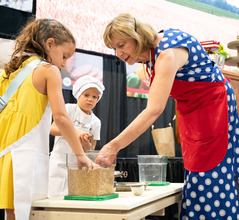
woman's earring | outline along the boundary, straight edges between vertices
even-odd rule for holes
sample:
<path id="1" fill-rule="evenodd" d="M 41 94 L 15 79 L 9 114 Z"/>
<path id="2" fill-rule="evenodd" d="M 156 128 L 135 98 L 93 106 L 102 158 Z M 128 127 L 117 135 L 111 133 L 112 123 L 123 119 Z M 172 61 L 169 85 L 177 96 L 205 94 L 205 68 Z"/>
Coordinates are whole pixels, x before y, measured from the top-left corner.
<path id="1" fill-rule="evenodd" d="M 120 61 L 118 57 L 116 56 L 115 60 L 116 58 L 115 62 L 117 66 L 118 65 L 120 64 Z"/>
<path id="2" fill-rule="evenodd" d="M 116 50 L 115 52 L 115 61 L 116 65 L 119 65 L 120 63 L 120 61 L 116 54 Z"/>

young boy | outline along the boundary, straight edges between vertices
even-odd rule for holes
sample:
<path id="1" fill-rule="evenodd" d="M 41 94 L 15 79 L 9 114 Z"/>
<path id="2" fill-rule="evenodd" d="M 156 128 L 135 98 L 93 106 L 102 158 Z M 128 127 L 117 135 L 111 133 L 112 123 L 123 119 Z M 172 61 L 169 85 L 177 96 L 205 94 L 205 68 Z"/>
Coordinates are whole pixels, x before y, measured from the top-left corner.
<path id="1" fill-rule="evenodd" d="M 77 104 L 66 104 L 66 109 L 75 128 L 76 133 L 80 140 L 85 152 L 91 149 L 91 136 L 93 136 L 93 149 L 95 148 L 97 140 L 100 140 L 100 136 L 101 122 L 99 118 L 95 116 L 92 110 L 96 105 L 101 98 L 104 90 L 104 85 L 97 79 L 93 77 L 87 76 L 83 76 L 77 80 L 73 86 L 72 94 L 77 100 Z M 48 193 L 48 197 L 63 196 L 68 194 L 68 183 L 66 161 L 66 154 L 73 152 L 64 138 L 61 134 L 57 126 L 53 122 L 51 126 L 50 134 L 56 136 L 53 149 L 50 156 L 49 180 Z"/>

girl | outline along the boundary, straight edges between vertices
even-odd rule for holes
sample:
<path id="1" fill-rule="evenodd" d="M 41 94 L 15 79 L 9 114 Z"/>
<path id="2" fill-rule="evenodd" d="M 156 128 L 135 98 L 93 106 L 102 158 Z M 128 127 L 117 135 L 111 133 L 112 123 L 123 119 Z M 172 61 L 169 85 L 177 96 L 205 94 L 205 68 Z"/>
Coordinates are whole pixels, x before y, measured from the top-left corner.
<path id="1" fill-rule="evenodd" d="M 15 46 L 15 50 L 12 55 L 11 59 L 0 72 L 0 97 L 4 94 L 13 79 L 27 64 L 36 59 L 45 60 L 47 63 L 40 64 L 35 70 L 30 73 L 15 93 L 10 99 L 8 104 L 0 114 L 0 150 L 2 154 L 0 160 L 0 209 L 6 209 L 8 219 L 24 220 L 29 218 L 32 200 L 45 197 L 47 193 L 48 173 L 49 145 L 48 139 L 49 135 L 51 118 L 51 110 L 56 124 L 76 155 L 79 167 L 85 165 L 90 167 L 94 166 L 93 162 L 86 157 L 82 148 L 70 119 L 67 114 L 61 88 L 62 82 L 59 68 L 66 66 L 66 60 L 72 56 L 75 50 L 75 39 L 69 30 L 58 21 L 50 19 L 37 19 L 29 22 L 16 39 Z"/>

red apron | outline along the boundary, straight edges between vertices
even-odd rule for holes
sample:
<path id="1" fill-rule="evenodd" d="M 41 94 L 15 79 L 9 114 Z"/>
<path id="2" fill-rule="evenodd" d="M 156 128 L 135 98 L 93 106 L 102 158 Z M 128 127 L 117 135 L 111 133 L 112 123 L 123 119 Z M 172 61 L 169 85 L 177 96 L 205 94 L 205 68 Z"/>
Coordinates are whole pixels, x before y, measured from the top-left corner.
<path id="1" fill-rule="evenodd" d="M 170 95 L 177 100 L 177 109 L 179 113 L 178 123 L 184 166 L 188 171 L 198 172 L 202 172 L 210 170 L 216 167 L 223 159 L 227 153 L 228 145 L 228 111 L 227 94 L 225 86 L 226 80 L 225 78 L 224 82 L 191 82 L 178 80 L 174 80 L 174 83 Z M 153 80 L 155 75 L 154 64 L 154 60 L 152 60 L 153 69 L 151 83 Z M 154 59 L 154 51 L 152 48 L 151 51 L 152 56 Z M 150 76 L 147 65 L 147 74 Z"/>
<path id="2" fill-rule="evenodd" d="M 227 95 L 225 87 L 226 80 L 223 82 L 192 82 L 175 80 L 170 94 L 177 100 L 177 109 L 179 113 L 179 118 L 178 118 L 180 138 L 183 158 L 185 168 L 189 171 L 198 172 L 202 172 L 210 170 L 214 168 L 222 161 L 226 154 L 228 147 L 228 112 Z"/>

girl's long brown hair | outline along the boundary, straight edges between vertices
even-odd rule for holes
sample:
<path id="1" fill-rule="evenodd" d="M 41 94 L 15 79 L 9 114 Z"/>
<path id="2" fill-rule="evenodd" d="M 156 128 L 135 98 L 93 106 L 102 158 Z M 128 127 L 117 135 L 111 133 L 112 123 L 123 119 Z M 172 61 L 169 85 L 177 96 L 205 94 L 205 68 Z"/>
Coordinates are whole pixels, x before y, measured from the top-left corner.
<path id="1" fill-rule="evenodd" d="M 75 40 L 72 34 L 69 29 L 59 22 L 55 20 L 49 19 L 39 19 L 31 18 L 28 22 L 26 26 L 22 29 L 15 41 L 15 48 L 13 53 L 9 62 L 5 64 L 4 68 L 7 78 L 9 78 L 10 74 L 18 69 L 24 61 L 34 54 L 38 56 L 43 60 L 47 58 L 47 52 L 45 47 L 45 43 L 48 38 L 53 38 L 57 46 L 65 42 L 71 42 L 75 45 Z"/>

